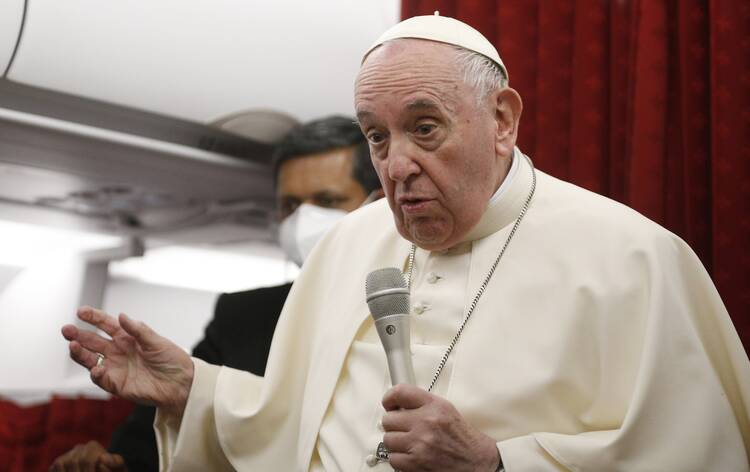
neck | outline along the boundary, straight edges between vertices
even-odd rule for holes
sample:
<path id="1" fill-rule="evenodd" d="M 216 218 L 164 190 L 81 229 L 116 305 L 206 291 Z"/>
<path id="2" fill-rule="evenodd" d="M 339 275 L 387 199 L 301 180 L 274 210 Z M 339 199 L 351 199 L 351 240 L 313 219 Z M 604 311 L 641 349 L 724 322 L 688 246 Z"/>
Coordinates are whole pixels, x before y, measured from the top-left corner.
<path id="1" fill-rule="evenodd" d="M 528 194 L 531 183 L 533 169 L 528 159 L 516 148 L 513 156 L 510 162 L 510 166 L 501 184 L 489 200 L 486 209 L 479 222 L 462 238 L 460 242 L 471 241 L 483 238 L 501 229 L 514 221 L 520 212 L 524 201 Z"/>

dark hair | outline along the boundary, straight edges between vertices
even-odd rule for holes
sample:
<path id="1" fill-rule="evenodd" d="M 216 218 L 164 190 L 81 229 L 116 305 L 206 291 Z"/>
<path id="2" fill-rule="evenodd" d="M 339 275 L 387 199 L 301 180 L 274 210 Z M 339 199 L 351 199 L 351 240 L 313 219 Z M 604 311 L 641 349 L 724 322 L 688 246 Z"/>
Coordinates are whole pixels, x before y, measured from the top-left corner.
<path id="1" fill-rule="evenodd" d="M 367 194 L 381 187 L 379 180 L 371 162 L 368 143 L 354 119 L 342 116 L 331 116 L 312 121 L 296 127 L 289 132 L 277 145 L 273 158 L 273 169 L 274 181 L 278 176 L 279 167 L 286 161 L 303 156 L 319 153 L 336 149 L 354 146 L 352 169 L 352 176 L 364 189 Z"/>

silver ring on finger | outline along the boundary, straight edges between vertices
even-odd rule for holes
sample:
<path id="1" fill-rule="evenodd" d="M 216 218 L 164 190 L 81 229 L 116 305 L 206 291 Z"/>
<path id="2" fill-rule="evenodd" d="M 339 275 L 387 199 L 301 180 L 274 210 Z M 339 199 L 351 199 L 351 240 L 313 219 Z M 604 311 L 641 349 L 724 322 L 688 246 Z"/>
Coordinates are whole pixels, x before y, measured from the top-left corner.
<path id="1" fill-rule="evenodd" d="M 105 357 L 103 354 L 99 353 L 97 355 L 96 367 L 99 367 L 103 365 L 105 358 Z"/>

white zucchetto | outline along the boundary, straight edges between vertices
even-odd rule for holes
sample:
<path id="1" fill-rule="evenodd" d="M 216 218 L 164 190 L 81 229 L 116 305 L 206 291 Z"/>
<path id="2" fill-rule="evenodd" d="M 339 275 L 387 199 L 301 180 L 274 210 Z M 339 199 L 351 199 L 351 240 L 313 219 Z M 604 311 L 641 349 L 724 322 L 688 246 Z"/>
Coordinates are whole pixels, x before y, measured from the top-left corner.
<path id="1" fill-rule="evenodd" d="M 495 47 L 478 31 L 467 24 L 453 18 L 441 16 L 436 11 L 434 15 L 417 16 L 405 20 L 395 25 L 383 33 L 363 55 L 362 63 L 371 51 L 387 41 L 402 38 L 408 38 L 423 39 L 455 45 L 481 54 L 498 64 L 507 79 L 508 73 Z"/>

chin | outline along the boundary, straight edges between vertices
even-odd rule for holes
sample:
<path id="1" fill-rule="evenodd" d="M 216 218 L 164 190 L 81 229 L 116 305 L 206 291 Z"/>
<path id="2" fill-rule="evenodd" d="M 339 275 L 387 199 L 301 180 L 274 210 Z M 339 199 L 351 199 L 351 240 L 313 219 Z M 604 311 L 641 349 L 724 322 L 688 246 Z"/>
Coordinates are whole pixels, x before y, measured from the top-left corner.
<path id="1" fill-rule="evenodd" d="M 432 252 L 440 252 L 445 251 L 451 248 L 455 244 L 447 243 L 430 243 L 424 242 L 426 243 L 414 242 L 418 247 L 424 250 Z"/>
<path id="2" fill-rule="evenodd" d="M 447 249 L 456 243 L 450 237 L 450 233 L 446 231 L 437 231 L 433 228 L 411 228 L 413 231 L 409 231 L 405 234 L 402 233 L 402 236 L 416 244 L 420 248 L 431 251 L 441 251 Z"/>

